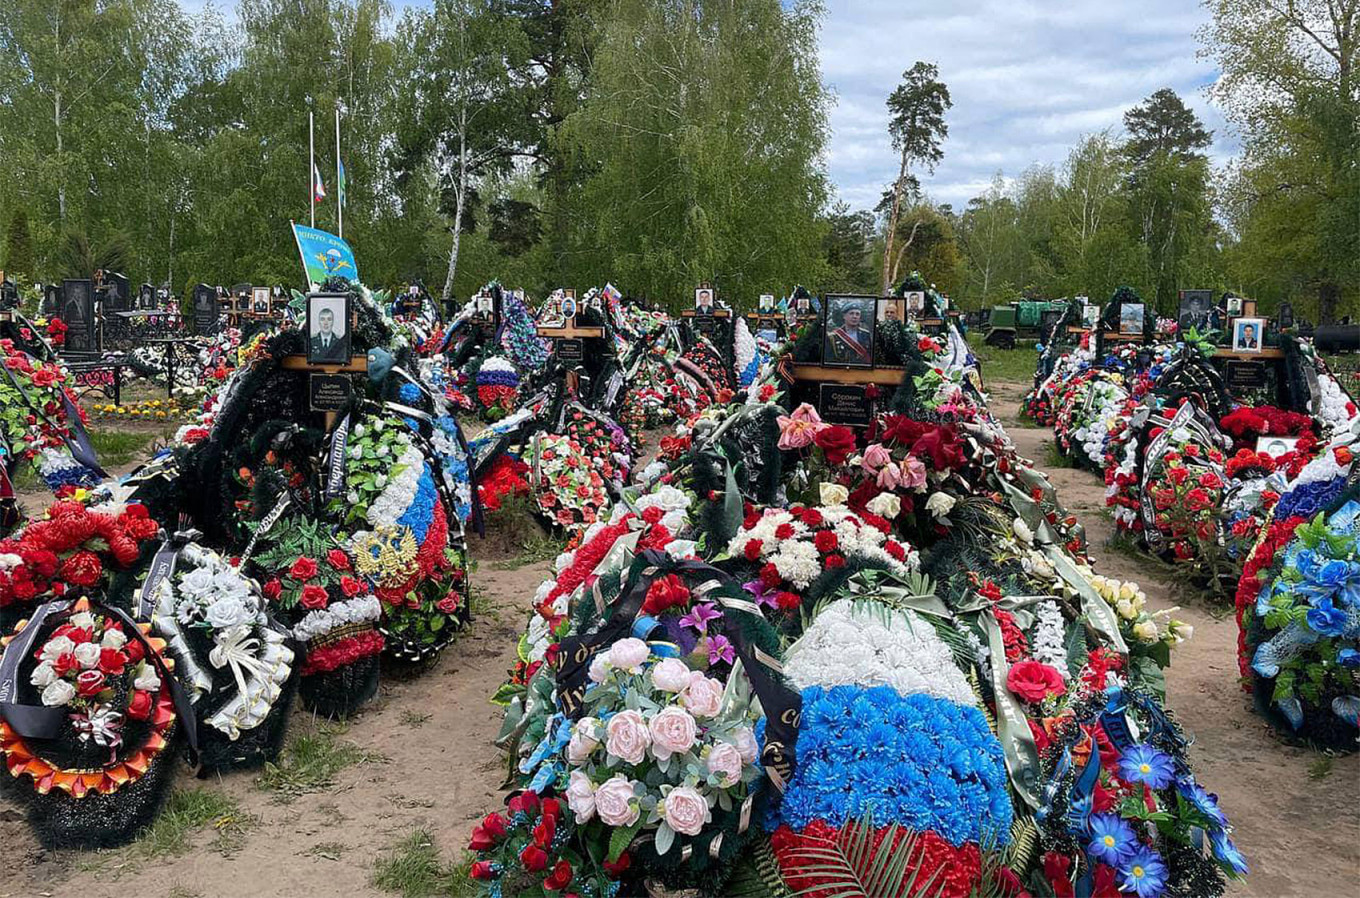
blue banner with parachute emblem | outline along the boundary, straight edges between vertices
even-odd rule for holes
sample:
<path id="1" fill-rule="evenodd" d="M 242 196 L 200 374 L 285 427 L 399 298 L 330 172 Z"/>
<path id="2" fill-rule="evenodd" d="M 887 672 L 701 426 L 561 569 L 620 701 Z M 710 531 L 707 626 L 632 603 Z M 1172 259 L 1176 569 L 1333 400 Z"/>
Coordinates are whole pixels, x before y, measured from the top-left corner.
<path id="1" fill-rule="evenodd" d="M 352 249 L 342 238 L 322 230 L 292 223 L 293 230 L 310 288 L 315 289 L 332 277 L 340 276 L 354 283 L 359 283 L 357 266 Z"/>

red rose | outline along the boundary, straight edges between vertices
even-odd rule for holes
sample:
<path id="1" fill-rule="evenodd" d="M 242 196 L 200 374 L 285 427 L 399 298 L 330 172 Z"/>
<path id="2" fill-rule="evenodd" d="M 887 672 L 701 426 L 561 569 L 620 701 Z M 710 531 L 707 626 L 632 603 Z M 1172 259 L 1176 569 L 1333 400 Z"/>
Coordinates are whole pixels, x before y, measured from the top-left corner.
<path id="1" fill-rule="evenodd" d="M 554 867 L 551 875 L 544 880 L 544 888 L 549 891 L 556 891 L 564 888 L 572 881 L 573 873 L 570 863 L 565 860 L 560 860 Z"/>
<path id="2" fill-rule="evenodd" d="M 153 705 L 153 700 L 150 692 L 143 690 L 135 690 L 132 695 L 126 711 L 128 717 L 137 720 L 144 720 L 149 719 Z"/>
<path id="3" fill-rule="evenodd" d="M 262 591 L 265 597 L 273 601 L 277 601 L 281 594 L 282 588 L 281 583 L 278 578 L 272 578 L 262 586 Z"/>
<path id="4" fill-rule="evenodd" d="M 556 799 L 543 799 L 541 802 L 541 812 L 545 817 L 560 818 L 561 814 L 561 803 Z"/>
<path id="5" fill-rule="evenodd" d="M 350 562 L 346 553 L 339 549 L 330 549 L 327 554 L 327 559 L 334 568 L 341 571 L 346 571 L 350 569 Z"/>
<path id="6" fill-rule="evenodd" d="M 758 539 L 749 539 L 746 544 L 743 551 L 746 559 L 753 562 L 760 560 L 762 549 L 762 541 Z"/>
<path id="7" fill-rule="evenodd" d="M 328 604 L 328 594 L 324 587 L 313 584 L 309 584 L 303 587 L 300 598 L 300 602 L 303 607 L 310 610 L 325 609 Z"/>
<path id="8" fill-rule="evenodd" d="M 498 813 L 493 812 L 486 815 L 479 827 L 491 835 L 497 837 L 505 836 L 508 828 L 506 819 Z"/>
<path id="9" fill-rule="evenodd" d="M 32 377 L 33 382 L 39 386 L 46 387 L 51 386 L 56 380 L 56 376 L 52 369 L 46 367 L 33 372 Z"/>
<path id="10" fill-rule="evenodd" d="M 315 561 L 306 557 L 299 557 L 290 568 L 289 575 L 293 578 L 299 580 L 306 580 L 315 576 L 319 570 Z"/>
<path id="11" fill-rule="evenodd" d="M 814 435 L 814 441 L 817 446 L 822 449 L 829 464 L 834 466 L 843 463 L 846 459 L 855 449 L 855 436 L 854 431 L 847 427 L 839 425 L 826 426 Z"/>
<path id="12" fill-rule="evenodd" d="M 98 670 L 92 669 L 82 671 L 76 678 L 77 694 L 84 697 L 92 697 L 102 691 L 105 687 L 105 675 Z"/>
<path id="13" fill-rule="evenodd" d="M 1179 486 L 1185 482 L 1189 475 L 1188 469 L 1180 467 L 1175 467 L 1167 470 L 1167 477 L 1175 484 Z"/>
<path id="14" fill-rule="evenodd" d="M 549 856 L 540 848 L 533 844 L 529 844 L 520 852 L 519 859 L 525 870 L 529 872 L 537 872 L 545 869 Z"/>
<path id="15" fill-rule="evenodd" d="M 97 555 L 93 552 L 86 550 L 81 550 L 64 561 L 59 568 L 59 574 L 60 578 L 73 585 L 87 588 L 95 586 L 98 582 L 102 573 L 102 565 Z"/>
<path id="16" fill-rule="evenodd" d="M 128 664 L 134 664 L 142 660 L 145 655 L 145 648 L 139 640 L 135 639 L 130 639 L 124 646 L 122 650 Z"/>
<path id="17" fill-rule="evenodd" d="M 643 613 L 654 616 L 671 608 L 687 604 L 690 599 L 690 591 L 676 574 L 669 574 L 655 580 L 648 589 L 642 609 Z"/>
<path id="18" fill-rule="evenodd" d="M 491 861 L 480 860 L 473 863 L 470 869 L 469 874 L 470 878 L 480 881 L 488 881 L 497 878 Z"/>
<path id="19" fill-rule="evenodd" d="M 498 841 L 497 837 L 483 826 L 478 826 L 474 828 L 468 845 L 468 849 L 474 851 L 485 851 L 494 847 Z"/>
<path id="20" fill-rule="evenodd" d="M 435 604 L 435 608 L 442 613 L 451 615 L 457 612 L 460 606 L 459 595 L 455 592 L 450 592 Z"/>
<path id="21" fill-rule="evenodd" d="M 530 791 L 524 791 L 511 798 L 508 803 L 508 808 L 511 814 L 522 812 L 533 815 L 537 812 L 539 805 L 539 800 L 537 795 Z"/>
<path id="22" fill-rule="evenodd" d="M 839 545 L 839 540 L 834 531 L 826 530 L 817 532 L 814 541 L 817 550 L 822 554 L 827 554 L 836 550 Z"/>
<path id="23" fill-rule="evenodd" d="M 340 583 L 340 588 L 346 597 L 353 597 L 363 590 L 363 582 L 348 576 L 342 576 Z"/>
<path id="24" fill-rule="evenodd" d="M 1007 677 L 1007 686 L 1010 691 L 1025 701 L 1033 703 L 1041 701 L 1049 695 L 1060 695 L 1066 692 L 1066 686 L 1061 675 L 1055 668 L 1037 661 L 1027 660 L 1017 662 L 1011 667 Z"/>
<path id="25" fill-rule="evenodd" d="M 534 843 L 545 850 L 551 848 L 553 840 L 556 834 L 556 818 L 544 815 L 533 828 L 533 835 Z"/>
<path id="26" fill-rule="evenodd" d="M 121 651 L 111 648 L 102 648 L 98 664 L 99 670 L 107 675 L 120 675 L 125 671 L 126 659 Z"/>
<path id="27" fill-rule="evenodd" d="M 78 671 L 80 666 L 73 653 L 67 652 L 58 656 L 53 663 L 53 667 L 54 671 L 58 677 L 63 677 L 69 673 Z"/>

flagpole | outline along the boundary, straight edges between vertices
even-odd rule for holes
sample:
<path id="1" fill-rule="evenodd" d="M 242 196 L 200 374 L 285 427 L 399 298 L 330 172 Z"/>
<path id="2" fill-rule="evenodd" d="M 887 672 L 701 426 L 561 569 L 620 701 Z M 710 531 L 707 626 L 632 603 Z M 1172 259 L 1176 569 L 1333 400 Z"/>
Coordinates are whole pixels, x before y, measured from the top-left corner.
<path id="1" fill-rule="evenodd" d="M 308 176 L 310 212 L 310 226 L 315 229 L 315 174 L 316 170 L 314 159 L 314 113 L 309 110 L 309 163 Z"/>
<path id="2" fill-rule="evenodd" d="M 337 178 L 336 183 L 337 197 L 338 235 L 343 240 L 343 219 L 344 191 L 342 169 L 340 154 L 340 111 L 338 102 L 335 111 L 335 135 Z"/>

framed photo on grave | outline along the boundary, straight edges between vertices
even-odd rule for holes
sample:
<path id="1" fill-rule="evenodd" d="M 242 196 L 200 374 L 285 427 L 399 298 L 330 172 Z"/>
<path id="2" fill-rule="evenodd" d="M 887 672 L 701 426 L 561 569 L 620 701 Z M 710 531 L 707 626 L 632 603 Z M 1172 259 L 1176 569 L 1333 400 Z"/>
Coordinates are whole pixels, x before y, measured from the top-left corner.
<path id="1" fill-rule="evenodd" d="M 306 324 L 308 339 L 307 360 L 309 364 L 347 364 L 351 359 L 352 336 L 350 297 L 348 293 L 332 294 L 308 294 Z"/>
<path id="2" fill-rule="evenodd" d="M 874 319 L 877 297 L 858 295 L 831 295 L 826 297 L 823 307 L 823 365 L 831 367 L 860 368 L 872 368 L 874 363 Z"/>
<path id="3" fill-rule="evenodd" d="M 1232 324 L 1232 351 L 1242 353 L 1258 353 L 1262 351 L 1265 319 L 1242 317 L 1234 320 Z"/>

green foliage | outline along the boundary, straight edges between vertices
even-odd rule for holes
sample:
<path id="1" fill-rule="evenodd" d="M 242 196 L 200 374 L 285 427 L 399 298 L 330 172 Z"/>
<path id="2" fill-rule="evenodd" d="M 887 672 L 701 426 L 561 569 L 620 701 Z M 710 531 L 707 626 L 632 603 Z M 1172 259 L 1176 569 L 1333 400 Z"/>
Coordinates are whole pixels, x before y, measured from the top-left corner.
<path id="1" fill-rule="evenodd" d="M 377 762 L 379 756 L 366 752 L 353 742 L 339 738 L 344 731 L 344 726 L 332 724 L 320 724 L 309 731 L 295 736 L 284 749 L 277 761 L 268 763 L 257 779 L 260 788 L 276 793 L 275 800 L 281 803 L 289 803 L 299 795 L 328 788 L 333 785 L 339 772 L 352 765 Z"/>
<path id="2" fill-rule="evenodd" d="M 477 894 L 477 884 L 466 876 L 471 864 L 470 857 L 459 863 L 445 864 L 430 832 L 425 829 L 416 829 L 384 852 L 375 861 L 372 879 L 373 885 L 380 890 L 400 895 L 404 898 L 431 898 L 435 896 L 467 896 Z"/>
<path id="3" fill-rule="evenodd" d="M 17 284 L 22 276 L 31 276 L 34 271 L 34 250 L 28 218 L 26 210 L 21 206 L 13 210 L 6 232 L 3 270 L 9 275 L 18 275 L 13 278 Z"/>
<path id="4" fill-rule="evenodd" d="M 235 799 L 219 791 L 201 787 L 174 791 L 162 812 L 139 835 L 136 841 L 127 849 L 130 855 L 139 860 L 182 855 L 192 848 L 192 838 L 201 829 L 211 824 L 218 831 L 217 848 L 226 852 L 233 848 L 237 837 L 258 823 L 258 819 L 242 812 Z"/>

